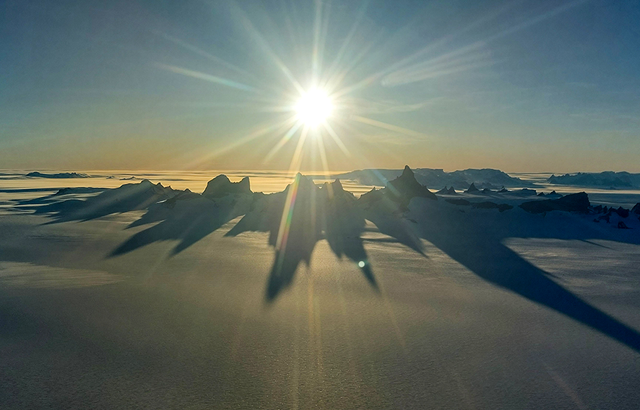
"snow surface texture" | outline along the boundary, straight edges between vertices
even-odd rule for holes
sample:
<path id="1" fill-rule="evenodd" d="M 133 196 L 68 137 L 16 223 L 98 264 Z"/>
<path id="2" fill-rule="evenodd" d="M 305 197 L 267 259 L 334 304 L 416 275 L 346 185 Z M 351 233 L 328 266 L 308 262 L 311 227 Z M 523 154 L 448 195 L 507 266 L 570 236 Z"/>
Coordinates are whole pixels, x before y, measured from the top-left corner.
<path id="1" fill-rule="evenodd" d="M 285 191 L 269 194 L 249 192 L 248 187 L 216 182 L 212 197 L 145 181 L 108 190 L 70 189 L 33 198 L 32 192 L 14 192 L 0 219 L 0 329 L 2 401 L 5 408 L 63 407 L 68 408 L 148 407 L 153 408 L 425 408 L 558 408 L 635 408 L 638 401 L 640 334 L 638 266 L 640 259 L 640 208 L 601 207 L 578 198 L 576 212 L 561 211 L 556 201 L 569 197 L 521 189 L 445 193 L 433 198 L 418 186 L 410 169 L 390 185 L 357 198 L 337 181 L 319 186 L 300 174 Z M 538 214 L 525 211 L 525 203 L 554 204 Z"/>

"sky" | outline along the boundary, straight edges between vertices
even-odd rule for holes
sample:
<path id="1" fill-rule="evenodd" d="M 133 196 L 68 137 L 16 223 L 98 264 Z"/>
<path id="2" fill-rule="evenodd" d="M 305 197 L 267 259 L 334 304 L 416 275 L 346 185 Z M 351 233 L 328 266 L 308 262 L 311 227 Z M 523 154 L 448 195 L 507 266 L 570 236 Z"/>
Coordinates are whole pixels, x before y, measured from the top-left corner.
<path id="1" fill-rule="evenodd" d="M 364 168 L 399 168 L 403 166 L 446 169 L 495 168 L 510 172 L 640 171 L 640 1 L 544 1 L 423 1 L 419 0 L 323 1 L 286 0 L 262 1 L 135 1 L 58 1 L 0 0 L 0 169 L 75 170 L 119 169 L 172 170 L 228 170 L 287 169 L 343 171 Z M 324 124 L 315 128 L 297 122 L 295 107 L 300 97 L 313 88 L 328 95 L 334 108 Z"/>

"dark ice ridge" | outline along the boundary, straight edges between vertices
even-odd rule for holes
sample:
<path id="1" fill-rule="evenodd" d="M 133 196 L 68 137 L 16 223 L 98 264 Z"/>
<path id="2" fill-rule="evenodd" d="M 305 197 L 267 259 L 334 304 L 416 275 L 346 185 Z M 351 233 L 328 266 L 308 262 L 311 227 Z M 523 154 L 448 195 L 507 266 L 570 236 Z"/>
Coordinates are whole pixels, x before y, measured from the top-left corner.
<path id="1" fill-rule="evenodd" d="M 35 172 L 30 172 L 25 175 L 27 177 L 38 178 L 59 179 L 82 178 L 90 178 L 90 176 L 86 174 L 81 173 L 71 172 L 56 173 L 50 174 L 33 171 Z"/>

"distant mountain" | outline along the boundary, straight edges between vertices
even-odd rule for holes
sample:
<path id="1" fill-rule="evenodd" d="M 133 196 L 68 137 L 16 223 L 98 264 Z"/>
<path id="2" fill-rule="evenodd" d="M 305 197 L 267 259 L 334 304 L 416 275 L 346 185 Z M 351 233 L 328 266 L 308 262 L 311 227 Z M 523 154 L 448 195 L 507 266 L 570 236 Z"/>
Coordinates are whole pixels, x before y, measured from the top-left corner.
<path id="1" fill-rule="evenodd" d="M 565 174 L 561 176 L 552 175 L 548 180 L 549 183 L 561 185 L 572 185 L 589 187 L 618 188 L 636 188 L 640 187 L 640 174 L 633 174 L 626 172 L 617 172 L 607 171 L 599 173 L 587 173 Z"/>
<path id="2" fill-rule="evenodd" d="M 400 176 L 388 183 L 386 187 L 379 191 L 382 195 L 386 195 L 390 199 L 405 206 L 407 206 L 411 199 L 415 197 L 428 198 L 428 199 L 437 200 L 436 195 L 429 191 L 426 187 L 422 185 L 416 180 L 414 172 L 406 165 Z"/>
<path id="3" fill-rule="evenodd" d="M 456 193 L 455 189 L 453 187 L 449 188 L 446 186 L 440 190 L 436 192 L 436 194 L 441 195 L 455 195 Z"/>
<path id="4" fill-rule="evenodd" d="M 24 176 L 30 177 L 41 178 L 58 179 L 81 178 L 89 178 L 90 176 L 86 174 L 79 173 L 73 172 L 65 172 L 61 173 L 49 174 L 38 172 L 30 172 Z"/>
<path id="5" fill-rule="evenodd" d="M 445 186 L 449 186 L 459 190 L 467 190 L 473 183 L 478 189 L 491 188 L 498 189 L 502 187 L 515 187 L 536 186 L 534 184 L 509 175 L 499 170 L 491 169 L 472 169 L 460 170 L 452 172 L 446 172 L 441 169 L 420 168 L 414 170 L 415 177 L 418 182 L 428 188 L 439 189 Z M 338 178 L 354 180 L 364 185 L 385 186 L 387 182 L 396 178 L 402 174 L 403 170 L 377 169 L 364 169 L 342 174 L 335 176 Z"/>
<path id="6" fill-rule="evenodd" d="M 475 185 L 475 183 L 471 183 L 471 184 L 467 190 L 463 192 L 468 193 L 475 193 L 479 192 L 479 190 Z"/>

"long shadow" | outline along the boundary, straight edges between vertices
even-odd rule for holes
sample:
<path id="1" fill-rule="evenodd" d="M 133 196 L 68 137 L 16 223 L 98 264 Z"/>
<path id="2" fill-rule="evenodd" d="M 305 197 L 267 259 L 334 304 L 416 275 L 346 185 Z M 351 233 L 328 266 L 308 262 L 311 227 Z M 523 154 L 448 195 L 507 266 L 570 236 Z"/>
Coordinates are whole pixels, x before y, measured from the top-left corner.
<path id="1" fill-rule="evenodd" d="M 4 189 L 0 189 L 0 193 L 21 193 L 42 192 L 50 192 L 59 190 L 64 188 L 2 188 Z"/>
<path id="2" fill-rule="evenodd" d="M 613 239 L 599 230 L 580 224 L 580 220 L 550 220 L 525 214 L 520 211 L 514 211 L 509 215 L 505 215 L 499 226 L 482 220 L 483 216 L 448 212 L 447 206 L 424 203 L 416 208 L 413 213 L 420 223 L 411 226 L 414 234 L 428 241 L 481 278 L 495 285 L 513 292 L 529 300 L 552 309 L 624 344 L 634 350 L 640 352 L 640 333 L 586 302 L 551 279 L 550 274 L 530 263 L 502 243 L 505 239 L 515 237 L 555 238 L 568 240 L 573 239 Z M 530 217 L 537 219 L 534 223 L 523 221 Z M 386 233 L 394 237 L 394 230 L 385 229 Z M 373 214 L 370 219 L 375 224 L 377 219 Z M 406 230 L 407 224 L 396 231 Z M 578 226 L 565 226 L 563 224 L 577 224 Z M 401 223 L 401 218 L 397 218 L 397 224 Z"/>
<path id="3" fill-rule="evenodd" d="M 33 209 L 36 214 L 49 214 L 53 220 L 47 223 L 51 224 L 70 221 L 86 221 L 114 214 L 137 210 L 143 210 L 160 201 L 165 200 L 177 195 L 180 191 L 175 191 L 168 187 L 164 187 L 159 183 L 154 185 L 148 179 L 136 184 L 125 184 L 118 188 L 106 190 L 85 200 L 71 199 L 54 202 L 50 201 L 55 195 L 43 198 L 27 206 L 22 209 Z M 71 188 L 69 193 L 87 193 L 85 192 L 76 192 L 77 188 Z"/>
<path id="4" fill-rule="evenodd" d="M 20 200 L 16 201 L 18 205 L 43 205 L 48 204 L 61 203 L 69 200 L 62 199 L 64 195 L 73 194 L 91 194 L 103 192 L 107 190 L 106 188 L 86 188 L 62 188 L 51 194 L 43 197 L 36 198 L 25 200 Z M 27 208 L 35 209 L 30 207 L 22 207 Z M 53 206 L 48 209 L 54 208 Z M 39 208 L 35 208 L 36 211 Z"/>
<path id="5" fill-rule="evenodd" d="M 635 350 L 640 352 L 640 333 L 623 324 L 614 318 L 587 303 L 549 278 L 546 272 L 536 267 L 502 244 L 484 239 L 465 242 L 462 249 L 459 243 L 453 243 L 449 240 L 429 235 L 427 239 L 454 259 L 468 268 L 477 275 L 485 280 L 499 286 L 510 290 L 530 300 L 553 309 L 598 331 L 625 344 Z M 467 249 L 476 249 L 476 252 L 468 252 Z"/>
<path id="6" fill-rule="evenodd" d="M 232 197 L 214 200 L 187 191 L 178 191 L 144 180 L 139 183 L 126 184 L 114 189 L 90 188 L 64 188 L 53 194 L 19 203 L 21 209 L 31 209 L 37 214 L 48 214 L 52 220 L 44 224 L 52 224 L 71 221 L 86 221 L 113 214 L 139 210 L 148 210 L 143 216 L 131 224 L 128 228 L 159 222 L 154 226 L 137 233 L 110 253 L 110 257 L 124 254 L 158 241 L 173 240 L 180 241 L 173 250 L 173 254 L 181 252 L 234 218 L 243 214 L 250 208 L 246 205 L 252 200 L 252 194 L 246 195 L 239 201 Z M 87 194 L 99 193 L 84 200 L 78 199 L 68 199 L 67 195 Z"/>
<path id="7" fill-rule="evenodd" d="M 234 198 L 228 198 L 215 202 L 198 194 L 184 193 L 166 201 L 150 206 L 146 214 L 131 224 L 129 228 L 160 221 L 160 223 L 135 234 L 112 252 L 109 256 L 118 256 L 155 242 L 171 240 L 180 240 L 171 253 L 175 255 L 184 250 L 216 230 L 233 219 L 247 212 L 253 199 L 251 195 L 246 195 L 238 199 Z"/>
<path id="8" fill-rule="evenodd" d="M 127 229 L 150 224 L 156 224 L 136 233 L 110 253 L 108 257 L 123 255 L 155 242 L 174 240 L 180 241 L 171 251 L 174 256 L 239 216 L 244 215 L 241 221 L 228 232 L 226 236 L 233 236 L 246 231 L 258 231 L 269 232 L 269 244 L 275 247 L 274 261 L 266 286 L 266 300 L 273 301 L 283 289 L 291 285 L 300 263 L 309 265 L 315 245 L 320 239 L 326 239 L 333 253 L 339 258 L 344 257 L 356 263 L 368 283 L 377 291 L 378 287 L 360 235 L 364 232 L 365 220 L 353 194 L 344 191 L 339 181 L 321 186 L 316 186 L 311 179 L 299 175 L 285 191 L 269 195 L 249 193 L 229 194 L 213 198 L 187 191 L 176 191 L 145 180 L 138 184 L 126 184 L 116 189 L 102 190 L 90 188 L 68 188 L 54 194 L 23 203 L 23 209 L 31 209 L 40 214 L 48 214 L 52 220 L 48 224 L 72 221 L 85 221 L 113 214 L 137 210 L 148 210 L 143 216 L 129 225 Z M 85 200 L 59 198 L 65 194 L 85 194 L 103 191 Z M 227 188 L 233 185 L 225 176 Z"/>
<path id="9" fill-rule="evenodd" d="M 364 230 L 365 220 L 354 196 L 343 189 L 339 181 L 318 187 L 310 179 L 298 174 L 294 182 L 283 192 L 266 196 L 261 205 L 249 213 L 233 228 L 226 235 L 235 236 L 246 231 L 256 231 L 269 232 L 269 244 L 275 247 L 274 261 L 266 285 L 265 297 L 268 302 L 272 301 L 286 288 L 290 286 L 301 263 L 309 265 L 313 251 L 317 242 L 322 239 L 326 239 L 333 253 L 339 258 L 345 257 L 357 264 L 368 283 L 377 291 L 378 286 L 360 236 Z"/>

